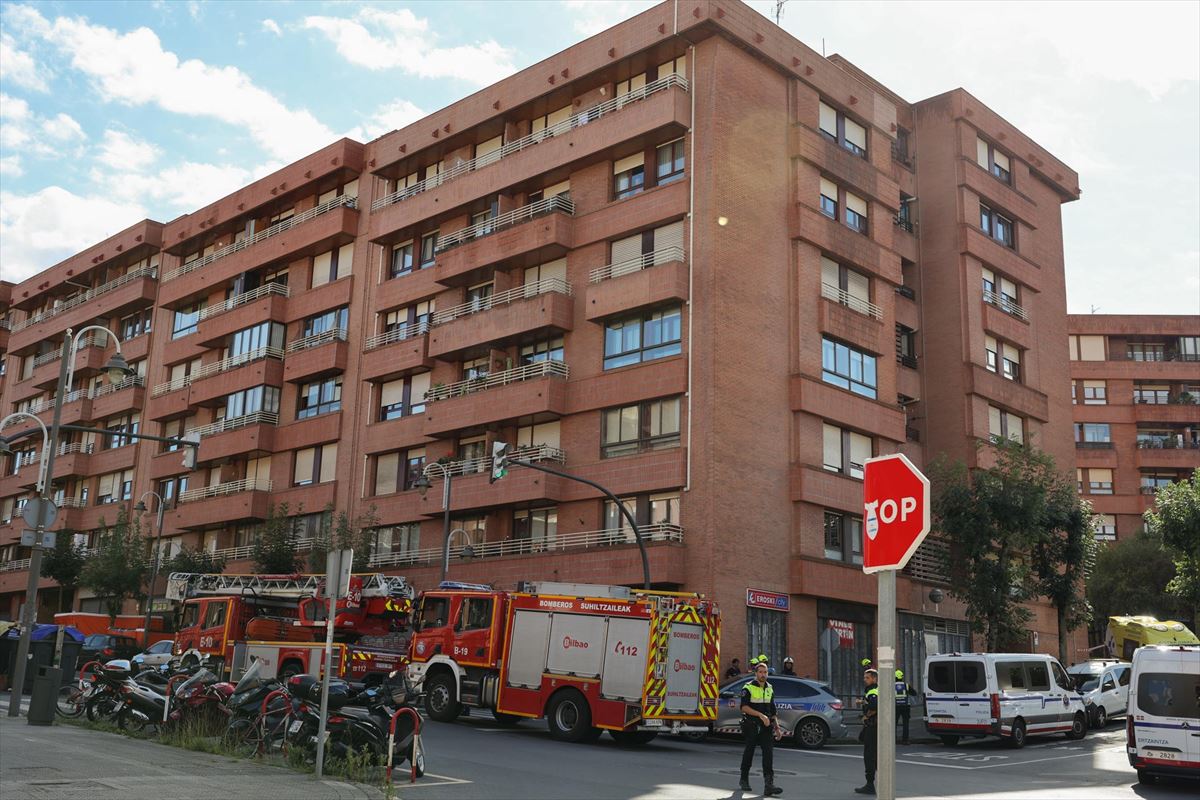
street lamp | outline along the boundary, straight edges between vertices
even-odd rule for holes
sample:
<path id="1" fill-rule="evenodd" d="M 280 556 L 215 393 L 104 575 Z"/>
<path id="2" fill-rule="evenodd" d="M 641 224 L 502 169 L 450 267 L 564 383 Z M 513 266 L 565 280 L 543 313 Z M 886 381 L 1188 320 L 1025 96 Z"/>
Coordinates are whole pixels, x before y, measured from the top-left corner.
<path id="1" fill-rule="evenodd" d="M 149 582 L 144 624 L 143 649 L 148 648 L 153 596 L 161 553 L 160 549 L 164 518 L 165 502 L 161 495 L 151 489 L 141 495 L 133 510 L 141 515 L 148 510 L 144 501 L 147 496 L 152 496 L 157 499 L 158 505 L 154 545 L 152 549 L 153 557 Z"/>
<path id="2" fill-rule="evenodd" d="M 0 432 L 12 421 L 22 418 L 34 421 L 40 429 L 43 437 L 43 447 L 39 462 L 39 474 L 36 484 L 36 490 L 39 497 L 44 496 L 46 492 L 45 482 L 47 477 L 47 465 L 49 446 L 49 434 L 45 425 L 37 416 L 26 412 L 13 412 L 0 421 Z M 8 441 L 0 435 L 0 456 L 11 455 L 13 451 Z"/>
<path id="3" fill-rule="evenodd" d="M 444 580 L 449 567 L 450 544 L 455 534 L 462 534 L 467 543 L 462 549 L 460 556 L 464 561 L 470 561 L 475 555 L 474 550 L 470 543 L 470 535 L 464 528 L 456 528 L 451 531 L 447 537 L 443 557 L 443 564 L 442 571 Z"/>
<path id="4" fill-rule="evenodd" d="M 441 582 L 445 582 L 448 566 L 451 530 L 450 502 L 452 479 L 451 473 L 447 466 L 439 462 L 430 462 L 424 468 L 421 475 L 414 482 L 413 487 L 418 490 L 423 499 L 432 484 L 429 476 L 431 470 L 437 471 L 444 480 L 443 501 L 443 518 L 444 540 L 441 574 Z"/>
<path id="5" fill-rule="evenodd" d="M 101 331 L 111 337 L 115 345 L 116 352 L 103 369 L 111 382 L 118 383 L 133 373 L 121 353 L 121 341 L 112 331 L 101 325 L 89 325 L 75 333 L 70 327 L 65 331 L 62 347 L 59 377 L 55 395 L 52 423 L 46 437 L 46 452 L 43 458 L 43 475 L 40 488 L 42 501 L 39 505 L 34 543 L 31 552 L 25 607 L 22 617 L 21 631 L 13 674 L 13 679 L 8 716 L 19 716 L 23 685 L 31 641 L 32 629 L 36 619 L 37 586 L 40 577 L 42 553 L 41 535 L 49 524 L 51 484 L 63 406 L 73 378 L 75 356 L 82 336 L 90 331 Z"/>

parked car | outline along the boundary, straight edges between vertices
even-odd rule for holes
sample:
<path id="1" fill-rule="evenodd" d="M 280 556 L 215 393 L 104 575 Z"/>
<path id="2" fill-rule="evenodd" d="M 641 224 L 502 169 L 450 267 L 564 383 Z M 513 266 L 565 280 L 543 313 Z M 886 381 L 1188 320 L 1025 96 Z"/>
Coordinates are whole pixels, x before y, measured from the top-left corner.
<path id="1" fill-rule="evenodd" d="M 1131 664 L 1116 663 L 1108 665 L 1100 674 L 1087 680 L 1078 689 L 1083 696 L 1090 723 L 1097 728 L 1104 728 L 1110 718 L 1122 716 L 1126 713 L 1128 702 L 1128 689 L 1131 673 Z"/>
<path id="2" fill-rule="evenodd" d="M 172 660 L 173 640 L 166 639 L 152 644 L 145 650 L 139 653 L 132 658 L 135 670 L 140 670 L 146 668 L 156 668 L 168 663 Z"/>
<path id="3" fill-rule="evenodd" d="M 97 660 L 104 662 L 114 659 L 130 659 L 140 652 L 140 646 L 133 638 L 108 634 L 92 634 L 85 639 L 78 662 L 81 666 L 88 661 Z"/>
<path id="4" fill-rule="evenodd" d="M 820 749 L 831 738 L 843 738 L 847 735 L 843 719 L 843 704 L 825 685 L 813 680 L 772 675 L 768 678 L 773 689 L 783 741 L 808 749 Z M 738 678 L 720 688 L 717 716 L 711 732 L 719 734 L 740 734 L 740 697 L 744 685 L 753 679 L 752 674 Z M 705 733 L 688 737 L 697 740 L 705 738 Z"/>
<path id="5" fill-rule="evenodd" d="M 1082 686 L 1089 681 L 1100 676 L 1108 667 L 1122 663 L 1129 664 L 1114 658 L 1097 658 L 1077 663 L 1067 668 L 1067 673 L 1075 683 L 1076 688 L 1082 690 Z"/>

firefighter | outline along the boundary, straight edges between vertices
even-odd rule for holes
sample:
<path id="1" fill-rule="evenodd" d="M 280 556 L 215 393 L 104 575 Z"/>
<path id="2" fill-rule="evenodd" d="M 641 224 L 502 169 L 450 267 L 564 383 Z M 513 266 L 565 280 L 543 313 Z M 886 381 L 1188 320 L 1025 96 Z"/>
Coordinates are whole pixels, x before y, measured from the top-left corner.
<path id="1" fill-rule="evenodd" d="M 875 795 L 876 791 L 874 784 L 877 762 L 878 734 L 878 689 L 877 685 L 878 677 L 876 669 L 867 669 L 864 674 L 865 694 L 862 702 L 863 712 L 863 727 L 859 737 L 864 746 L 864 767 L 866 783 L 854 790 L 857 794 Z"/>
<path id="2" fill-rule="evenodd" d="M 749 773 L 756 748 L 762 748 L 762 767 L 765 781 L 764 796 L 770 797 L 782 793 L 782 789 L 774 785 L 773 758 L 773 745 L 781 736 L 773 700 L 773 689 L 768 681 L 768 664 L 764 655 L 751 660 L 755 678 L 744 686 L 741 695 L 741 727 L 745 745 L 740 766 L 740 791 L 751 791 Z"/>
<path id="3" fill-rule="evenodd" d="M 895 699 L 898 724 L 902 726 L 902 744 L 909 745 L 910 712 L 910 696 L 913 692 L 904 679 L 904 672 L 898 668 L 895 672 Z"/>
<path id="4" fill-rule="evenodd" d="M 794 669 L 794 659 L 788 655 L 783 662 L 783 669 L 781 674 L 785 676 L 796 676 L 796 673 Z"/>

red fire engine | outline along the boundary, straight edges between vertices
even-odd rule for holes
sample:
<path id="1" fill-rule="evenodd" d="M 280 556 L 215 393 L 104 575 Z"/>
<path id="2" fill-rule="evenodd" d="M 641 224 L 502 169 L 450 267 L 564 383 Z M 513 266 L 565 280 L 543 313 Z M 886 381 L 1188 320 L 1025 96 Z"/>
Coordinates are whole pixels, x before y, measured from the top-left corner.
<path id="1" fill-rule="evenodd" d="M 593 740 L 606 729 L 619 742 L 639 745 L 664 730 L 706 729 L 716 718 L 719 671 L 720 614 L 716 604 L 697 594 L 633 590 L 626 587 L 544 582 L 522 585 L 519 591 L 507 592 L 480 585 L 449 583 L 420 595 L 409 652 L 409 677 L 424 688 L 428 715 L 438 721 L 454 721 L 464 706 L 489 709 L 500 724 L 514 724 L 522 718 L 546 718 L 552 736 L 567 741 Z"/>
<path id="2" fill-rule="evenodd" d="M 206 660 L 227 671 L 233 664 L 235 648 L 244 644 L 247 655 L 263 662 L 268 675 L 320 674 L 322 666 L 328 604 L 322 593 L 324 577 L 320 575 L 244 575 L 173 573 L 168 580 L 167 598 L 182 602 L 182 616 L 175 638 L 174 652 L 185 665 Z M 352 575 L 349 596 L 335 605 L 334 629 L 336 674 L 355 680 L 381 678 L 407 661 L 404 651 L 413 591 L 403 577 L 378 574 Z"/>

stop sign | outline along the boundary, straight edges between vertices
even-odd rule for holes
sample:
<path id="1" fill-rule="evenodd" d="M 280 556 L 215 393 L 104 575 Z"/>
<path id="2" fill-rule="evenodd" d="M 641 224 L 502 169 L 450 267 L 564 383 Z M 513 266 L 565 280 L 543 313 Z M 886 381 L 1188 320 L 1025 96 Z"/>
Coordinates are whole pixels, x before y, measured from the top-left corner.
<path id="1" fill-rule="evenodd" d="M 891 454 L 867 459 L 864 465 L 864 528 L 865 532 L 863 570 L 868 573 L 886 570 L 898 570 L 904 567 L 930 530 L 930 485 L 928 479 L 902 454 Z"/>

